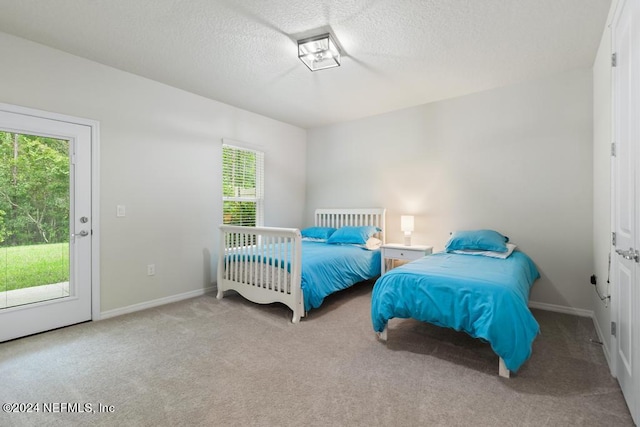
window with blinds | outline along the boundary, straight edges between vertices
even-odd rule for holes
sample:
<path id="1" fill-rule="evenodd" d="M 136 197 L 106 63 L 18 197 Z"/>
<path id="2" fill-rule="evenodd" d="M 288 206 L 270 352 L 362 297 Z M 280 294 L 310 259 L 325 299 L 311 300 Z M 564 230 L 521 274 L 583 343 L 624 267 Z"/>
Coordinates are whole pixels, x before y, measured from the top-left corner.
<path id="1" fill-rule="evenodd" d="M 263 226 L 264 175 L 264 153 L 231 145 L 223 144 L 223 223 L 231 225 L 252 226 Z"/>

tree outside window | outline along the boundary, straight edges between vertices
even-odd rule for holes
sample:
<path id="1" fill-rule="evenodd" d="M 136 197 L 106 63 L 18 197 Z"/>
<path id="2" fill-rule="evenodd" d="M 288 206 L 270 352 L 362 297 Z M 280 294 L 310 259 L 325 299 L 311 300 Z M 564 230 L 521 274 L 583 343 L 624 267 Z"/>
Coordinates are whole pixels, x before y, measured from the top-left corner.
<path id="1" fill-rule="evenodd" d="M 68 242 L 69 230 L 69 141 L 44 137 L 5 132 L 0 131 L 0 242 L 2 246 L 17 246 L 44 243 Z"/>

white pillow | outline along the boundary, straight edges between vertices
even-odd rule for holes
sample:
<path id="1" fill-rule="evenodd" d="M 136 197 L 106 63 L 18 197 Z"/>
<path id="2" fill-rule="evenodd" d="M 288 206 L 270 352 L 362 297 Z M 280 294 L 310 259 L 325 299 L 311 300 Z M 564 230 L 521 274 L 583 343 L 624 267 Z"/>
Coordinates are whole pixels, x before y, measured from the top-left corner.
<path id="1" fill-rule="evenodd" d="M 379 249 L 382 245 L 382 241 L 379 239 L 374 237 L 370 237 L 367 241 L 364 247 L 368 250 L 375 250 Z"/>
<path id="2" fill-rule="evenodd" d="M 507 252 L 499 252 L 479 250 L 454 250 L 450 252 L 460 254 L 485 256 L 494 258 L 505 259 L 511 255 L 511 254 L 517 246 L 511 243 L 506 243 L 507 248 Z"/>

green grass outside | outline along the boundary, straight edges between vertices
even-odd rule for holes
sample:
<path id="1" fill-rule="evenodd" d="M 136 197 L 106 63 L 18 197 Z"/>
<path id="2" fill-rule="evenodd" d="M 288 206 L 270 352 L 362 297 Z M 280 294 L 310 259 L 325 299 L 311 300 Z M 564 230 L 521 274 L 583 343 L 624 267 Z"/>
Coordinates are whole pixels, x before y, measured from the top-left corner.
<path id="1" fill-rule="evenodd" d="M 64 243 L 34 245 L 10 247 L 0 247 L 0 292 L 50 284 L 65 282 L 69 281 L 69 243 Z"/>

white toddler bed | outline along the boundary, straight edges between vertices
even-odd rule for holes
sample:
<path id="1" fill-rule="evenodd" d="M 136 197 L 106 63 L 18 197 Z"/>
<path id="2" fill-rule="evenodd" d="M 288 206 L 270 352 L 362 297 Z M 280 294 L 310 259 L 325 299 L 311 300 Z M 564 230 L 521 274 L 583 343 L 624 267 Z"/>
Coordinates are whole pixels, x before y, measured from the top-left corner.
<path id="1" fill-rule="evenodd" d="M 295 228 L 251 227 L 221 225 L 220 252 L 217 275 L 217 298 L 222 300 L 225 290 L 234 290 L 250 301 L 261 304 L 279 302 L 284 304 L 293 311 L 292 323 L 296 323 L 306 315 L 302 285 L 302 239 L 300 230 Z M 316 209 L 315 214 L 315 227 L 373 226 L 382 230 L 375 236 L 384 242 L 385 208 L 369 208 L 367 209 Z"/>

